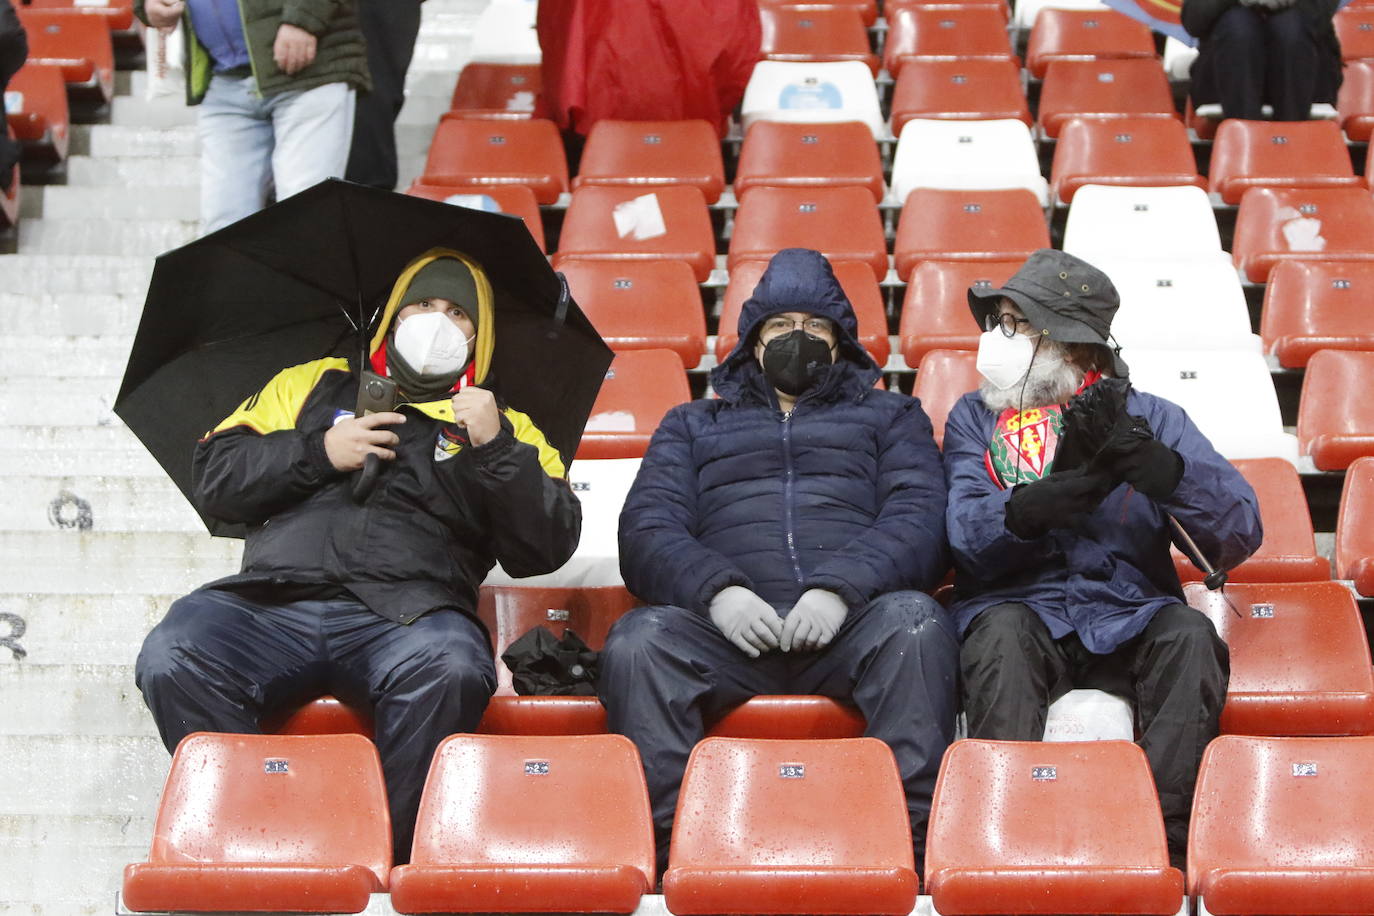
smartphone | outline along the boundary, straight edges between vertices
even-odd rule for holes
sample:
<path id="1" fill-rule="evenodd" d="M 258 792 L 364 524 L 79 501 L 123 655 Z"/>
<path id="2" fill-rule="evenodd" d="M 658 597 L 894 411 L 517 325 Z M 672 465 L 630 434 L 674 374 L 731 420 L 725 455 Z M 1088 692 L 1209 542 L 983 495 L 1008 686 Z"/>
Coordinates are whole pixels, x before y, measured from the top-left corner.
<path id="1" fill-rule="evenodd" d="M 371 371 L 364 371 L 360 381 L 355 416 L 362 417 L 372 413 L 386 412 L 394 410 L 397 400 L 397 386 L 395 381 Z"/>

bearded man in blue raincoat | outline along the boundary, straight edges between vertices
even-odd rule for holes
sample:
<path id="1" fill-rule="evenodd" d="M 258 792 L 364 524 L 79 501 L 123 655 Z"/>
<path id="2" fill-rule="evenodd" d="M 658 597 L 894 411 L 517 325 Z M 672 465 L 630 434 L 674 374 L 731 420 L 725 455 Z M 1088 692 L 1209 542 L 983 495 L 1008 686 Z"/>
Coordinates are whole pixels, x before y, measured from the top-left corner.
<path id="1" fill-rule="evenodd" d="M 1229 676 L 1229 652 L 1207 617 L 1186 605 L 1170 553 L 1172 515 L 1211 563 L 1221 570 L 1237 565 L 1259 546 L 1262 534 L 1256 498 L 1250 485 L 1211 445 L 1179 406 L 1134 389 L 1128 394 L 1129 435 L 1107 441 L 1094 461 L 1071 469 L 1055 468 L 1066 401 L 1107 377 L 1127 378 L 1127 366 L 1107 343 L 1119 297 L 1106 274 L 1068 253 L 1045 249 L 1034 253 L 1002 289 L 970 289 L 969 306 L 984 332 L 979 349 L 980 390 L 964 396 L 949 414 L 943 446 L 950 495 L 947 524 L 956 570 L 956 595 L 952 609 L 963 640 L 960 660 L 970 738 L 1040 740 L 1049 703 L 1075 685 L 1097 687 L 1135 701 L 1140 737 L 1158 789 L 1172 860 L 1182 862 L 1197 770 L 1204 748 L 1216 734 Z"/>
<path id="2" fill-rule="evenodd" d="M 687 757 L 713 720 L 756 694 L 819 694 L 855 703 L 867 720 L 867 733 L 891 746 L 905 786 L 919 868 L 933 787 L 942 754 L 954 735 L 958 646 L 951 619 L 927 594 L 948 569 L 944 534 L 945 484 L 929 418 L 912 397 L 873 389 L 881 370 L 856 341 L 856 316 L 825 258 L 813 250 L 787 249 L 775 256 L 739 316 L 739 343 L 710 376 L 717 399 L 697 400 L 670 410 L 651 441 L 620 518 L 619 545 L 622 574 L 630 591 L 649 604 L 620 619 L 609 633 L 598 686 L 611 730 L 632 738 L 643 757 L 656 829 L 660 872 L 666 867 L 673 814 Z"/>

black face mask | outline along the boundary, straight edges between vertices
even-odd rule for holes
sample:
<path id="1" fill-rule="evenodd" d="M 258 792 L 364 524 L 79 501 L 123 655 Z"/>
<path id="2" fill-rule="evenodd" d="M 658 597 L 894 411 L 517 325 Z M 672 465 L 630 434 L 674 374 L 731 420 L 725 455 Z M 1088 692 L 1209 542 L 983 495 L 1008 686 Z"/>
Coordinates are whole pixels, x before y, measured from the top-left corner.
<path id="1" fill-rule="evenodd" d="M 828 373 L 833 361 L 830 344 L 798 328 L 774 338 L 765 345 L 762 360 L 763 371 L 766 378 L 777 390 L 793 397 L 798 396 L 820 383 Z"/>

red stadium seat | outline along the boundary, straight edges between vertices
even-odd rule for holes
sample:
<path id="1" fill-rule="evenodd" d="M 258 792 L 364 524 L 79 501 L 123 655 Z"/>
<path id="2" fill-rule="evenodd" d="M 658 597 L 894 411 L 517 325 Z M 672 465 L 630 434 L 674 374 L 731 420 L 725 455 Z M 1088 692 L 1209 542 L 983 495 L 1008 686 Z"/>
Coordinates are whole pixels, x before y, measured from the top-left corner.
<path id="1" fill-rule="evenodd" d="M 866 27 L 872 27 L 876 21 L 878 13 L 878 0 L 759 0 L 758 5 L 761 10 L 774 9 L 786 9 L 800 6 L 811 7 L 843 8 L 852 9 L 858 12 L 863 23 Z"/>
<path id="2" fill-rule="evenodd" d="M 1270 274 L 1264 293 L 1260 332 L 1268 351 L 1276 356 L 1284 368 L 1304 368 L 1314 353 L 1321 349 L 1374 351 L 1374 325 L 1369 320 L 1368 301 L 1374 290 L 1374 262 L 1321 262 L 1286 260 L 1280 262 Z"/>
<path id="3" fill-rule="evenodd" d="M 296 708 L 277 711 L 262 720 L 261 727 L 265 734 L 297 735 L 356 734 L 370 739 L 375 735 L 371 710 L 351 706 L 331 695 L 322 695 Z"/>
<path id="4" fill-rule="evenodd" d="M 996 913 L 1013 914 L 1092 913 L 1099 914 L 1174 914 L 1183 903 L 1183 875 L 1170 865 L 1158 799 L 1145 753 L 1126 741 L 1054 742 L 965 740 L 954 743 L 945 754 L 934 793 L 926 852 L 925 875 L 934 908 L 944 916 Z"/>
<path id="5" fill-rule="evenodd" d="M 1352 581 L 1357 592 L 1364 597 L 1374 597 L 1374 458 L 1363 458 L 1354 462 L 1346 472 L 1337 522 L 1335 550 L 1335 559 L 1338 578 Z"/>
<path id="6" fill-rule="evenodd" d="M 572 260 L 563 264 L 562 269 L 574 298 L 602 337 L 614 350 L 643 349 L 671 349 L 678 354 L 687 369 L 697 368 L 705 349 L 706 329 L 704 309 L 699 288 L 690 267 L 682 261 L 610 261 Z"/>
<path id="7" fill-rule="evenodd" d="M 1232 246 L 1233 260 L 1252 282 L 1264 283 L 1275 265 L 1283 260 L 1332 261 L 1374 261 L 1374 201 L 1367 190 L 1356 188 L 1300 188 L 1251 188 L 1243 197 L 1237 214 Z"/>
<path id="8" fill-rule="evenodd" d="M 1370 58 L 1374 58 L 1374 8 L 1353 6 L 1338 11 L 1334 17 L 1334 22 L 1343 60 L 1349 62 Z"/>
<path id="9" fill-rule="evenodd" d="M 971 350 L 933 350 L 926 353 L 917 372 L 912 394 L 916 397 L 931 420 L 936 442 L 942 447 L 946 419 L 956 403 L 966 394 L 978 389 L 980 376 L 976 368 L 976 352 Z"/>
<path id="10" fill-rule="evenodd" d="M 1298 582 L 1330 579 L 1329 561 L 1317 553 L 1310 513 L 1299 476 L 1292 464 L 1280 458 L 1235 459 L 1232 463 L 1251 485 L 1257 496 L 1264 532 L 1263 543 L 1251 557 L 1229 572 L 1229 580 L 1235 582 Z M 1201 581 L 1203 575 L 1175 546 L 1172 551 L 1176 570 L 1181 581 Z"/>
<path id="11" fill-rule="evenodd" d="M 793 695 L 758 695 L 729 711 L 710 728 L 708 737 L 775 739 L 833 739 L 862 737 L 866 727 L 865 718 L 852 704 L 821 696 Z"/>
<path id="12" fill-rule="evenodd" d="M 1322 120 L 1294 122 L 1250 121 L 1231 118 L 1223 121 L 1217 130 L 1212 150 L 1209 172 L 1211 186 L 1227 204 L 1238 204 L 1246 190 L 1257 187 L 1302 188 L 1358 187 L 1360 179 L 1356 176 L 1339 127 L 1335 122 Z"/>
<path id="13" fill-rule="evenodd" d="M 674 824 L 669 866 L 663 880 L 664 905 L 673 914 L 908 914 L 914 906 L 918 889 L 905 796 L 891 751 L 877 739 L 789 741 L 709 738 L 697 744 L 687 764 Z M 840 811 L 863 812 L 861 817 L 835 817 Z"/>
<path id="14" fill-rule="evenodd" d="M 135 28 L 133 9 L 133 0 L 19 0 L 32 8 L 53 11 L 61 11 L 101 17 L 112 32 L 128 32 Z"/>
<path id="15" fill-rule="evenodd" d="M 599 120 L 590 130 L 582 156 L 579 171 L 573 182 L 574 189 L 586 186 L 620 186 L 644 189 L 669 185 L 692 185 L 701 190 L 708 204 L 717 202 L 724 187 L 724 173 L 720 141 L 713 126 L 704 120 L 672 121 L 631 121 Z"/>
<path id="16" fill-rule="evenodd" d="M 1170 118 L 1071 118 L 1063 123 L 1054 155 L 1051 182 L 1056 198 L 1067 204 L 1079 188 L 1087 184 L 1153 187 L 1191 185 L 1206 189 L 1207 181 L 1199 175 L 1186 128 L 1181 122 Z"/>
<path id="17" fill-rule="evenodd" d="M 715 263 L 715 241 L 708 207 L 699 189 L 685 186 L 666 186 L 652 189 L 621 187 L 582 187 L 574 193 L 567 211 L 554 264 L 557 269 L 569 260 L 681 260 L 691 265 L 697 282 L 706 282 Z"/>
<path id="18" fill-rule="evenodd" d="M 130 864 L 124 871 L 123 904 L 136 911 L 269 911 L 360 912 L 368 906 L 370 895 L 386 890 L 391 861 L 391 834 L 381 764 L 372 742 L 356 735 L 286 736 L 194 733 L 178 745 L 158 810 L 149 862 Z"/>
<path id="19" fill-rule="evenodd" d="M 913 119 L 943 119 L 978 120 L 1019 119 L 1029 127 L 1033 125 L 1018 66 L 1011 60 L 971 58 L 957 59 L 913 58 L 905 62 L 894 87 L 891 108 L 891 125 L 893 134 L 898 137 L 906 123 Z"/>
<path id="20" fill-rule="evenodd" d="M 465 65 L 459 75 L 451 101 L 451 110 L 467 117 L 510 119 L 524 119 L 532 116 L 536 99 L 542 88 L 541 66 L 536 63 L 503 63 L 472 61 Z"/>
<path id="21" fill-rule="evenodd" d="M 539 208 L 534 192 L 524 185 L 429 185 L 417 181 L 406 190 L 406 194 L 432 200 L 489 211 L 493 210 L 521 217 L 541 251 L 545 251 L 546 242 Z"/>
<path id="22" fill-rule="evenodd" d="M 399 913 L 460 912 L 577 912 L 632 913 L 654 885 L 654 843 L 647 791 L 639 755 L 630 740 L 618 735 L 554 737 L 453 735 L 438 746 L 421 801 L 410 864 L 392 870 L 391 903 Z"/>
<path id="23" fill-rule="evenodd" d="M 967 302 L 967 291 L 974 286 L 989 288 L 1000 287 L 1024 263 L 1018 260 L 969 262 L 929 260 L 919 263 L 910 276 L 903 304 L 899 332 L 902 353 L 908 367 L 919 368 L 924 355 L 934 350 L 976 350 L 982 329 L 973 318 Z"/>
<path id="24" fill-rule="evenodd" d="M 112 99 L 114 92 L 114 55 L 110 28 L 101 17 L 77 15 L 67 12 L 20 7 L 17 11 L 28 39 L 28 62 L 60 66 L 69 92 L 107 102 Z"/>
<path id="25" fill-rule="evenodd" d="M 25 159 L 37 159 L 54 164 L 65 160 L 68 151 L 70 118 L 65 84 L 60 66 L 31 63 L 24 66 L 10 79 L 5 95 L 8 121 L 14 135 L 23 145 Z"/>
<path id="26" fill-rule="evenodd" d="M 999 5 L 942 5 L 901 6 L 890 13 L 884 55 L 885 67 L 894 78 L 899 78 L 907 60 L 920 57 L 955 58 L 983 58 L 1002 59 L 1018 63 L 1011 46 L 1006 27 L 1007 15 L 1005 7 Z"/>
<path id="27" fill-rule="evenodd" d="M 1343 80 L 1338 93 L 1337 108 L 1341 125 L 1350 141 L 1368 142 L 1374 127 L 1374 60 L 1347 61 L 1343 71 Z"/>
<path id="28" fill-rule="evenodd" d="M 1044 78 L 1049 62 L 1057 60 L 1156 58 L 1154 39 L 1148 27 L 1114 10 L 1090 9 L 1055 9 L 1046 7 L 1036 18 L 1030 34 L 1027 52 L 1027 67 L 1033 77 Z"/>
<path id="29" fill-rule="evenodd" d="M 810 124 L 773 121 L 755 121 L 745 134 L 733 188 L 741 200 L 752 188 L 763 187 L 799 188 L 860 186 L 869 189 L 876 202 L 881 202 L 885 192 L 882 164 L 878 148 L 868 127 L 860 122 L 840 122 L 825 124 Z"/>
<path id="30" fill-rule="evenodd" d="M 1049 62 L 1042 88 L 1038 116 L 1041 127 L 1048 137 L 1057 137 L 1064 124 L 1075 116 L 1100 118 L 1139 117 L 1177 118 L 1169 83 L 1159 62 L 1153 59 L 1087 60 L 1059 59 Z"/>
<path id="31" fill-rule="evenodd" d="M 1036 250 L 1050 246 L 1049 231 L 1042 208 L 1034 193 L 1023 188 L 998 190 L 958 190 L 919 188 L 908 196 L 898 224 L 895 247 L 895 266 L 900 277 L 909 277 L 916 264 L 926 260 L 989 261 L 1023 260 Z"/>
<path id="32" fill-rule="evenodd" d="M 424 174 L 419 181 L 424 184 L 478 186 L 523 185 L 532 188 L 540 204 L 553 204 L 568 188 L 568 172 L 560 135 L 553 122 L 541 119 L 500 121 L 467 119 L 446 115 L 440 122 L 430 146 Z"/>
<path id="33" fill-rule="evenodd" d="M 616 354 L 594 405 L 576 455 L 580 459 L 630 458 L 643 456 L 650 438 L 665 414 L 671 407 L 692 399 L 682 361 L 673 350 L 623 350 Z"/>
<path id="34" fill-rule="evenodd" d="M 764 7 L 760 9 L 762 33 L 761 56 L 766 60 L 820 62 L 854 60 L 866 64 L 876 77 L 879 61 L 870 46 L 867 28 L 858 9 L 844 7 L 830 7 L 818 5 L 805 7 Z"/>
<path id="35" fill-rule="evenodd" d="M 1345 584 L 1329 582 L 1265 584 L 1232 583 L 1221 592 L 1208 590 L 1199 582 L 1184 587 L 1188 603 L 1208 616 L 1230 649 L 1230 678 L 1220 722 L 1224 734 L 1311 736 L 1369 734 L 1374 731 L 1374 673 L 1358 606 Z"/>
<path id="36" fill-rule="evenodd" d="M 1351 914 L 1366 911 L 1374 894 L 1374 822 L 1368 815 L 1372 803 L 1370 774 L 1374 769 L 1374 739 L 1366 737 L 1296 738 L 1222 736 L 1211 743 L 1203 755 L 1189 832 L 1188 891 L 1207 912 L 1233 914 L 1305 913 L 1310 914 Z"/>
<path id="37" fill-rule="evenodd" d="M 887 249 L 880 214 L 871 192 L 853 186 L 824 188 L 755 188 L 742 200 L 736 214 L 729 247 L 728 266 L 730 270 L 746 260 L 766 260 L 781 249 L 796 247 L 813 248 L 832 261 L 851 260 L 867 263 L 878 281 L 884 279 L 888 268 Z"/>
<path id="38" fill-rule="evenodd" d="M 1310 456 L 1318 470 L 1343 472 L 1355 459 L 1374 455 L 1374 403 L 1370 402 L 1369 393 L 1374 384 L 1374 352 L 1323 350 L 1314 354 L 1308 362 L 1303 380 L 1297 420 L 1297 432 L 1301 452 Z"/>
<path id="39" fill-rule="evenodd" d="M 885 366 L 890 352 L 886 315 L 881 291 L 867 265 L 853 261 L 836 261 L 831 263 L 837 279 L 855 311 L 859 330 L 859 341 L 880 366 Z M 766 268 L 767 261 L 743 261 L 731 270 L 723 301 L 715 352 L 718 361 L 723 361 L 736 344 L 738 323 L 744 301 L 751 296 Z"/>

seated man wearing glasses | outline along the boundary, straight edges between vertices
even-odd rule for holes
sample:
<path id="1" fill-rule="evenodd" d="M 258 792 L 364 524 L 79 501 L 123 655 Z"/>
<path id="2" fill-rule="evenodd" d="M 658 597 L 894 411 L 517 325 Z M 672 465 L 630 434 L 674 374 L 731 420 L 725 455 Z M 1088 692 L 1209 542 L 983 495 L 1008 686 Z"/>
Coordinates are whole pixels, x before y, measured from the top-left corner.
<path id="1" fill-rule="evenodd" d="M 927 595 L 948 569 L 944 535 L 945 483 L 930 421 L 914 398 L 874 388 L 881 370 L 858 343 L 856 315 L 824 257 L 812 250 L 790 249 L 775 255 L 739 317 L 739 343 L 710 376 L 716 396 L 671 409 L 654 435 L 619 521 L 620 564 L 628 588 L 647 604 L 615 623 L 604 650 L 599 688 L 612 730 L 632 738 L 643 757 L 655 821 L 659 869 L 664 870 L 679 785 L 692 747 L 725 712 L 758 694 L 819 694 L 854 704 L 867 721 L 866 734 L 888 742 L 904 780 L 919 868 L 934 782 L 943 752 L 954 736 L 958 647 L 950 617 Z"/>
<path id="2" fill-rule="evenodd" d="M 1186 605 L 1170 553 L 1172 516 L 1214 567 L 1228 570 L 1258 548 L 1262 530 L 1254 491 L 1175 404 L 1137 390 L 1127 393 L 1124 410 L 1102 410 L 1112 422 L 1090 449 L 1065 445 L 1064 404 L 1107 377 L 1126 378 L 1128 368 L 1108 342 L 1119 294 L 1105 274 L 1070 254 L 1046 249 L 1036 252 L 1001 289 L 971 289 L 967 295 L 974 317 L 985 330 L 978 351 L 980 390 L 963 396 L 949 414 L 943 446 L 949 489 L 947 525 L 957 575 L 953 612 L 963 638 L 961 665 L 969 737 L 1040 741 L 1049 703 L 1075 686 L 1097 687 L 1135 701 L 1140 738 L 1159 792 L 1171 858 L 1182 864 L 1196 773 L 1204 747 L 1216 734 L 1229 676 L 1229 653 L 1208 618 Z"/>

